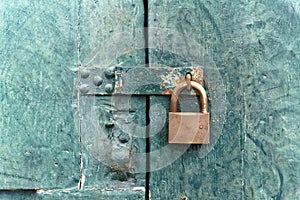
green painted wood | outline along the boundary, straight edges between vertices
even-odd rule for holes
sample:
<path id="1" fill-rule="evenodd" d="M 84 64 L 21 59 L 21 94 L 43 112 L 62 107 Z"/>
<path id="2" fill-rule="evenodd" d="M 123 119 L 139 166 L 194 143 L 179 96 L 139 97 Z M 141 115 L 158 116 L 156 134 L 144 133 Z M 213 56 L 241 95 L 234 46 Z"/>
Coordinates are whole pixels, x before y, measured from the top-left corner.
<path id="1" fill-rule="evenodd" d="M 75 130 L 71 104 L 73 87 L 74 74 L 69 68 L 76 63 L 76 48 L 77 6 L 75 1 L 25 1 L 0 1 L 0 8 L 1 17 L 0 28 L 0 97 L 1 101 L 0 110 L 0 189 L 24 189 L 47 188 L 63 188 L 77 185 L 79 178 L 79 144 L 78 135 Z"/>
<path id="2" fill-rule="evenodd" d="M 145 97 L 120 96 L 104 97 L 76 96 L 81 84 L 76 71 L 80 67 L 98 66 L 105 68 L 121 65 L 143 67 L 145 63 L 143 44 L 143 7 L 142 2 L 136 3 L 129 1 L 77 1 L 51 1 L 24 1 L 0 2 L 1 17 L 0 26 L 0 89 L 0 145 L 0 199 L 80 199 L 84 198 L 101 199 L 143 199 L 145 191 L 132 191 L 135 186 L 145 187 L 145 160 L 146 104 Z M 157 29 L 149 30 L 150 66 L 175 67 L 193 66 L 197 62 L 203 67 L 208 80 L 206 87 L 210 100 L 213 145 L 185 146 L 167 144 L 167 116 L 169 105 L 169 97 L 150 97 L 150 127 L 151 143 L 150 166 L 150 190 L 152 199 L 250 199 L 296 199 L 299 195 L 300 176 L 299 149 L 299 40 L 300 6 L 295 0 L 227 1 L 154 1 L 149 2 L 149 25 Z M 195 96 L 183 99 L 180 105 L 182 111 L 198 110 Z M 36 194 L 21 189 L 46 189 Z M 80 181 L 82 190 L 66 188 L 77 188 Z M 20 189 L 14 193 L 11 189 Z M 63 190 L 46 190 L 59 188 Z"/>
<path id="3" fill-rule="evenodd" d="M 10 190 L 0 191 L 0 199 L 3 200 L 57 200 L 66 199 L 70 200 L 74 199 L 86 199 L 86 198 L 94 200 L 103 200 L 112 199 L 116 200 L 131 199 L 144 199 L 144 191 L 140 188 L 126 188 L 124 187 L 119 189 L 117 188 L 108 188 L 102 189 L 90 188 L 83 190 L 72 189 L 56 190 L 38 190 L 37 192 L 29 190 L 28 191 L 24 190 L 23 191 L 19 190 L 18 191 Z"/>
<path id="4" fill-rule="evenodd" d="M 300 140 L 299 131 L 299 114 L 300 110 L 299 101 L 299 65 L 300 63 L 299 52 L 300 15 L 299 3 L 292 1 L 265 1 L 258 3 L 250 3 L 245 5 L 243 21 L 243 51 L 245 56 L 244 95 L 245 118 L 244 120 L 245 152 L 244 156 L 245 164 L 244 170 L 245 182 L 245 196 L 254 199 L 264 199 L 268 198 L 279 199 L 297 199 L 300 195 L 299 187 L 300 181 L 300 173 L 299 144 Z"/>
<path id="5" fill-rule="evenodd" d="M 294 1 L 198 1 L 171 2 L 167 1 L 150 1 L 149 12 L 149 23 L 151 27 L 168 28 L 168 32 L 173 34 L 168 38 L 176 38 L 179 33 L 186 36 L 186 41 L 193 39 L 202 46 L 216 65 L 219 72 L 222 76 L 225 87 L 227 101 L 226 122 L 220 138 L 212 150 L 202 158 L 203 146 L 192 146 L 187 149 L 180 147 L 172 147 L 186 152 L 180 157 L 165 168 L 151 173 L 150 186 L 151 195 L 153 199 L 216 199 L 296 199 L 299 195 L 299 133 L 299 102 L 299 39 L 299 5 Z M 150 51 L 150 64 L 159 62 L 165 66 L 183 66 L 188 61 L 187 56 L 194 54 L 193 45 L 187 42 L 179 46 L 188 52 L 182 56 L 180 49 L 171 53 L 163 50 L 170 49 L 170 42 L 161 42 L 155 50 Z M 151 152 L 167 147 L 167 120 L 158 125 L 152 125 L 152 129 L 157 129 L 156 135 L 151 138 Z M 166 117 L 157 117 L 159 113 L 166 115 L 168 111 L 168 99 L 164 97 L 152 97 L 151 105 L 159 104 L 164 110 L 152 114 L 153 121 L 159 121 Z M 184 100 L 188 103 L 181 102 L 186 110 L 192 109 L 190 100 Z M 150 43 L 157 41 L 158 36 L 153 34 L 150 38 Z M 205 61 L 203 64 L 205 74 Z"/>
<path id="6" fill-rule="evenodd" d="M 123 2 L 123 7 L 109 2 L 90 2 L 86 1 L 70 2 L 41 2 L 23 1 L 21 2 L 1 2 L 0 7 L 4 19 L 1 23 L 1 76 L 1 115 L 0 119 L 1 135 L 1 156 L 0 174 L 1 178 L 1 189 L 50 189 L 76 187 L 80 184 L 82 188 L 90 186 L 102 188 L 109 186 L 119 187 L 132 186 L 145 186 L 145 175 L 135 173 L 131 161 L 138 153 L 145 151 L 145 142 L 143 129 L 138 133 L 139 137 L 123 133 L 121 128 L 115 127 L 109 122 L 100 120 L 109 120 L 113 116 L 131 117 L 133 121 L 128 123 L 127 129 L 136 126 L 144 126 L 145 120 L 145 98 L 138 98 L 126 99 L 124 104 L 122 98 L 112 100 L 108 98 L 100 99 L 81 99 L 82 105 L 89 105 L 93 107 L 80 107 L 82 120 L 86 120 L 88 109 L 99 111 L 97 117 L 90 120 L 104 125 L 105 131 L 101 132 L 111 134 L 111 146 L 116 147 L 112 156 L 112 162 L 106 166 L 90 150 L 85 140 L 80 141 L 81 130 L 78 125 L 77 105 L 76 94 L 77 74 L 74 70 L 78 63 L 78 58 L 83 64 L 90 61 L 88 57 L 100 52 L 102 42 L 114 35 L 114 32 L 126 31 L 131 33 L 133 29 L 143 25 L 143 5 Z M 120 62 L 134 66 L 144 65 L 144 51 L 138 50 L 131 53 L 126 53 L 117 58 L 111 53 L 112 57 L 107 57 L 110 62 Z M 113 101 L 118 104 L 120 111 L 113 109 L 109 104 Z M 107 27 L 106 23 L 119 22 L 119 26 Z M 89 132 L 91 127 L 84 127 L 84 131 Z M 101 139 L 97 145 L 102 147 Z M 103 21 L 99 20 L 99 16 L 103 16 Z M 81 139 L 89 138 L 89 134 Z M 109 115 L 102 115 L 102 111 Z M 119 21 L 123 16 L 125 20 Z M 129 49 L 126 45 L 124 51 Z"/>
<path id="7" fill-rule="evenodd" d="M 150 185 L 150 189 L 153 199 L 189 199 L 242 199 L 243 190 L 242 185 L 243 178 L 241 145 L 242 133 L 242 111 L 243 105 L 238 102 L 242 102 L 242 88 L 240 87 L 241 75 L 239 72 L 242 68 L 237 62 L 241 52 L 236 51 L 235 57 L 230 60 L 221 60 L 228 57 L 220 57 L 220 52 L 225 53 L 224 47 L 233 45 L 231 40 L 224 44 L 225 37 L 236 38 L 238 44 L 240 32 L 238 23 L 233 21 L 228 22 L 224 21 L 220 22 L 221 19 L 227 17 L 221 15 L 238 15 L 238 7 L 234 7 L 233 2 L 223 3 L 224 7 L 226 6 L 226 12 L 216 12 L 220 6 L 219 2 L 189 1 L 168 3 L 167 1 L 151 1 L 149 22 L 151 26 L 166 28 L 174 32 L 178 35 L 182 34 L 186 37 L 186 41 L 192 38 L 203 47 L 207 55 L 200 54 L 198 60 L 204 67 L 204 76 L 206 71 L 214 66 L 209 62 L 204 62 L 206 56 L 216 63 L 217 68 L 221 74 L 226 88 L 226 96 L 220 97 L 219 98 L 227 99 L 226 123 L 223 128 L 222 135 L 209 153 L 205 154 L 204 145 L 193 145 L 182 150 L 183 155 L 179 157 L 175 162 L 171 163 L 165 168 L 151 173 Z M 184 54 L 179 50 L 170 55 L 168 52 L 158 51 L 151 51 L 150 56 L 150 62 L 161 62 L 165 65 L 176 65 L 181 66 L 189 60 L 193 60 L 189 58 L 202 49 L 193 49 L 194 41 L 182 44 L 181 48 L 191 52 Z M 167 146 L 167 137 L 168 131 L 167 127 L 168 121 L 165 119 L 165 125 L 159 134 L 151 139 L 151 151 Z M 183 99 L 181 102 L 182 111 L 197 111 L 198 107 L 194 102 L 198 99 Z M 151 98 L 151 104 L 162 104 L 167 114 L 169 106 L 169 99 Z M 216 128 L 223 119 L 211 112 L 211 116 L 216 118 L 214 123 L 211 121 L 211 135 L 217 135 Z M 223 73 L 225 69 L 235 73 L 227 74 Z M 213 97 L 212 91 L 208 89 L 211 101 Z M 172 45 L 167 43 L 163 46 L 159 49 L 166 49 L 166 45 Z M 156 40 L 156 38 L 150 36 L 150 40 Z M 222 99 L 214 99 L 214 101 L 220 102 Z M 213 80 L 214 77 L 205 77 Z M 211 82 L 213 86 L 217 83 Z M 229 95 L 232 93 L 236 95 Z"/>
<path id="8" fill-rule="evenodd" d="M 35 193 L 34 189 L 32 192 L 31 190 L 27 191 L 17 191 L 9 190 L 3 191 L 4 190 L 0 191 L 0 199 L 3 200 L 15 200 L 13 199 L 20 200 L 33 200 L 35 197 Z"/>
<path id="9" fill-rule="evenodd" d="M 136 43 L 144 45 L 143 35 L 139 34 L 133 34 L 135 30 L 143 26 L 143 16 L 144 12 L 142 2 L 120 1 L 113 2 L 108 1 L 81 1 L 79 15 L 80 19 L 79 32 L 80 66 L 76 69 L 79 75 L 74 86 L 76 90 L 74 99 L 75 113 L 74 117 L 77 122 L 77 129 L 82 139 L 81 180 L 81 185 L 82 189 L 90 187 L 102 189 L 103 188 L 120 188 L 132 186 L 145 187 L 145 170 L 143 164 L 139 166 L 134 165 L 135 157 L 139 155 L 144 157 L 145 147 L 145 128 L 139 128 L 145 126 L 145 97 L 136 97 L 110 96 L 102 97 L 93 95 L 87 96 L 83 93 L 81 93 L 85 83 L 85 70 L 95 66 L 104 69 L 110 69 L 114 66 L 118 66 L 122 64 L 135 67 L 144 66 L 145 55 L 144 50 L 135 49 Z M 112 70 L 101 75 L 104 81 L 102 85 L 106 88 L 113 89 L 112 85 L 108 85 L 112 79 L 114 74 Z M 135 199 L 136 195 L 128 194 L 128 199 Z M 142 168 L 141 173 L 136 173 L 135 168 Z M 115 197 L 121 199 L 125 192 L 121 193 Z M 114 199 L 114 196 L 108 198 Z"/>
<path id="10" fill-rule="evenodd" d="M 144 199 L 145 193 L 144 195 L 144 191 L 138 190 L 132 190 L 124 189 L 122 190 L 106 189 L 99 190 L 95 189 L 90 189 L 88 190 L 75 190 L 53 191 L 42 191 L 37 193 L 35 197 L 35 199 L 40 200 L 59 200 L 64 199 L 73 200 L 82 199 L 101 200 L 114 199 L 114 200 L 135 199 L 139 200 L 140 199 Z"/>
<path id="11" fill-rule="evenodd" d="M 83 167 L 82 172 L 84 176 L 84 186 L 100 188 L 107 187 L 125 187 L 122 185 L 145 187 L 145 173 L 136 174 L 133 168 L 142 166 L 134 166 L 133 161 L 136 154 L 142 154 L 145 150 L 145 98 L 141 97 L 95 97 L 93 98 L 89 97 L 81 97 L 81 115 L 83 119 L 81 123 L 82 129 L 83 159 Z"/>

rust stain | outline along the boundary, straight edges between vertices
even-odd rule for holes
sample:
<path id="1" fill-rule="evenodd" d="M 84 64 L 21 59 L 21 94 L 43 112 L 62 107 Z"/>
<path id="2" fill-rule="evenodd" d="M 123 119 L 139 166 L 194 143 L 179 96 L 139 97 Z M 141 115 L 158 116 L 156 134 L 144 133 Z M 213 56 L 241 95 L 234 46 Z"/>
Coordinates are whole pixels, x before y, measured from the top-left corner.
<path id="1" fill-rule="evenodd" d="M 185 82 L 185 81 L 184 77 L 178 77 L 178 79 L 175 79 L 174 82 L 176 85 L 179 84 L 183 82 Z"/>
<path id="2" fill-rule="evenodd" d="M 124 166 L 129 169 L 131 168 L 131 164 L 129 163 L 125 163 Z"/>
<path id="3" fill-rule="evenodd" d="M 192 73 L 191 71 L 192 76 L 192 80 L 197 82 L 203 86 L 204 84 L 203 69 L 199 68 L 192 68 Z"/>
<path id="4" fill-rule="evenodd" d="M 158 70 L 160 68 L 153 66 L 155 67 L 151 67 L 152 70 Z"/>
<path id="5" fill-rule="evenodd" d="M 173 91 L 171 90 L 166 89 L 166 90 L 163 91 L 162 95 L 172 95 Z"/>
<path id="6" fill-rule="evenodd" d="M 161 88 L 159 89 L 162 89 L 162 87 L 167 88 L 172 88 L 176 87 L 176 85 L 184 81 L 185 81 L 184 77 L 179 71 L 174 68 L 167 68 L 171 71 L 170 72 L 160 76 L 162 80 Z M 164 92 L 163 94 L 165 94 Z"/>
<path id="7" fill-rule="evenodd" d="M 181 195 L 181 200 L 188 200 L 188 197 L 184 195 L 182 197 Z"/>
<path id="8" fill-rule="evenodd" d="M 175 85 L 181 84 L 179 83 L 185 82 L 185 76 L 179 69 L 175 68 L 168 68 L 168 72 L 163 75 L 160 76 L 162 80 L 162 82 L 160 86 L 160 89 L 166 88 L 170 89 L 171 87 L 171 90 L 177 86 Z M 202 85 L 203 85 L 203 70 L 200 68 L 192 68 L 192 72 L 191 70 L 192 76 L 192 80 L 195 81 L 196 81 Z M 166 90 L 161 94 L 165 95 L 166 94 L 170 94 L 169 89 L 167 92 Z M 192 94 L 194 92 L 193 90 Z"/>
<path id="9" fill-rule="evenodd" d="M 132 52 L 132 50 L 127 50 L 123 53 L 126 54 L 131 54 Z"/>
<path id="10" fill-rule="evenodd" d="M 160 77 L 164 80 L 168 79 L 167 78 L 167 76 L 161 75 Z"/>

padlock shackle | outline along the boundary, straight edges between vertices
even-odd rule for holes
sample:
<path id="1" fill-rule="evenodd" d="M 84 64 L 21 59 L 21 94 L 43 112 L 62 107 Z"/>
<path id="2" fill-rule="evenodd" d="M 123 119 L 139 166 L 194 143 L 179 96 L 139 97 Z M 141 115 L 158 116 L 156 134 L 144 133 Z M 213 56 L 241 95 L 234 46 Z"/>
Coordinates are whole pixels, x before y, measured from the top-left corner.
<path id="1" fill-rule="evenodd" d="M 190 81 L 192 88 L 197 91 L 200 95 L 201 107 L 200 112 L 203 113 L 208 113 L 208 100 L 206 92 L 202 85 L 197 82 L 193 81 Z M 188 85 L 187 82 L 183 82 L 176 86 L 173 92 L 171 97 L 170 108 L 170 112 L 177 112 L 178 104 L 178 98 L 183 89 L 186 89 Z"/>

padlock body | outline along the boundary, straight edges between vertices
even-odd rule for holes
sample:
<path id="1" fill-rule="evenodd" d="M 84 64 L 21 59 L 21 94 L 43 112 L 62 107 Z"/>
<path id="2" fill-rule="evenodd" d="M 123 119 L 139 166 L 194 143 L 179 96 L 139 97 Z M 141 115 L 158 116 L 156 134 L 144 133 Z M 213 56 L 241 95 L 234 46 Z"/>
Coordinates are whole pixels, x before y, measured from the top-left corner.
<path id="1" fill-rule="evenodd" d="M 169 112 L 169 134 L 168 139 L 169 143 L 182 144 L 209 144 L 210 140 L 210 117 L 209 113 L 201 113 L 181 112 Z"/>

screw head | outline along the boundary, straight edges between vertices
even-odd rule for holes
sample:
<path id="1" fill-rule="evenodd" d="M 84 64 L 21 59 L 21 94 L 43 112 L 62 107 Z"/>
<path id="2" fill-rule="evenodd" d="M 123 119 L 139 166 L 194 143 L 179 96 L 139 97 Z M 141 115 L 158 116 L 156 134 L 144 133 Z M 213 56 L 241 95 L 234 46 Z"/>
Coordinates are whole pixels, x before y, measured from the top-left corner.
<path id="1" fill-rule="evenodd" d="M 98 76 L 95 76 L 93 80 L 94 85 L 99 86 L 103 83 L 103 81 L 102 77 Z"/>
<path id="2" fill-rule="evenodd" d="M 81 93 L 85 94 L 89 92 L 89 86 L 87 84 L 83 84 L 79 86 L 79 89 Z"/>
<path id="3" fill-rule="evenodd" d="M 116 67 L 110 67 L 105 70 L 105 74 L 106 78 L 110 79 L 114 77 L 115 73 L 114 74 L 115 68 Z"/>
<path id="4" fill-rule="evenodd" d="M 82 69 L 80 72 L 81 78 L 88 78 L 90 73 L 88 69 Z"/>
<path id="5" fill-rule="evenodd" d="M 105 91 L 108 93 L 112 93 L 113 91 L 113 85 L 111 84 L 106 84 L 105 87 Z"/>
<path id="6" fill-rule="evenodd" d="M 128 134 L 123 132 L 118 136 L 119 141 L 122 143 L 127 143 L 130 139 Z"/>

